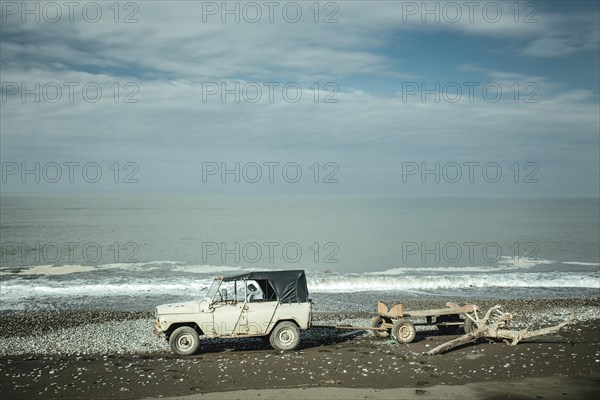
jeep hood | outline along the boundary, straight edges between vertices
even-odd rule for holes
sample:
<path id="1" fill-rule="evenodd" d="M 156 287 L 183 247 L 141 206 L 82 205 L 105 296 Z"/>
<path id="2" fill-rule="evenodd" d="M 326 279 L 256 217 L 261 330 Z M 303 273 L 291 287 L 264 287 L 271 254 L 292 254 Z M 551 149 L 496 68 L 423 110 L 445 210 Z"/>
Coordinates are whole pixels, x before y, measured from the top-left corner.
<path id="1" fill-rule="evenodd" d="M 189 301 L 186 302 L 167 304 L 157 306 L 157 312 L 159 315 L 170 314 L 183 314 L 196 313 L 200 312 L 200 306 L 198 301 Z"/>

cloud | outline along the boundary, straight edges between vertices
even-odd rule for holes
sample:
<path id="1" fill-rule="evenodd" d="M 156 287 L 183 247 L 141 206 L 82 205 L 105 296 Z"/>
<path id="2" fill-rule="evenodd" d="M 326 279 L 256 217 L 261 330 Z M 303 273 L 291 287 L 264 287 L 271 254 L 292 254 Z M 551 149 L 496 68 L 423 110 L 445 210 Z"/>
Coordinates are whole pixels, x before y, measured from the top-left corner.
<path id="1" fill-rule="evenodd" d="M 245 22 L 243 15 L 238 24 L 230 14 L 206 15 L 205 2 L 142 2 L 135 16 L 139 22 L 131 24 L 115 23 L 106 8 L 105 17 L 97 23 L 89 23 L 76 13 L 74 23 L 23 23 L 15 15 L 6 16 L 7 22 L 2 24 L 3 37 L 1 49 L 6 63 L 18 63 L 20 67 L 69 67 L 87 70 L 91 68 L 106 72 L 113 68 L 124 69 L 123 74 L 136 73 L 146 78 L 183 77 L 195 80 L 229 78 L 256 79 L 276 78 L 299 79 L 342 79 L 349 76 L 377 74 L 398 74 L 395 55 L 381 51 L 400 35 L 445 32 L 506 40 L 514 52 L 533 57 L 559 57 L 579 52 L 598 49 L 598 12 L 553 12 L 550 6 L 532 10 L 525 8 L 534 3 L 520 3 L 517 24 L 514 17 L 515 2 L 485 2 L 471 9 L 458 2 L 436 2 L 438 13 L 426 14 L 423 2 L 358 2 L 338 2 L 338 10 L 320 9 L 319 23 L 314 22 L 314 11 L 305 5 L 302 18 L 296 23 L 288 23 L 281 12 L 274 12 L 273 22 L 269 22 L 266 8 L 262 7 L 263 17 L 256 23 Z M 460 4 L 461 17 L 454 23 L 446 4 Z M 500 7 L 501 17 L 495 22 L 492 11 L 484 6 L 489 3 Z M 333 10 L 337 23 L 322 22 Z M 523 21 L 533 10 L 529 23 Z M 412 75 L 415 71 L 401 71 L 405 75 Z M 416 5 L 420 11 L 408 13 Z"/>
<path id="2" fill-rule="evenodd" d="M 314 23 L 308 8 L 306 18 L 294 24 L 280 18 L 273 23 L 221 23 L 219 19 L 203 22 L 201 5 L 188 2 L 141 2 L 137 24 L 121 24 L 105 19 L 94 25 L 78 18 L 74 23 L 53 24 L 8 22 L 2 25 L 2 82 L 26 83 L 28 88 L 53 82 L 78 82 L 74 101 L 49 102 L 21 101 L 20 94 L 11 95 L 0 110 L 2 160 L 73 160 L 136 161 L 146 173 L 146 188 L 160 191 L 171 185 L 188 190 L 202 161 L 298 161 L 306 164 L 333 160 L 352 173 L 346 176 L 345 190 L 361 192 L 363 187 L 387 191 L 402 161 L 458 161 L 539 162 L 551 177 L 535 190 L 560 193 L 562 187 L 577 184 L 580 191 L 594 194 L 598 189 L 598 93 L 570 86 L 567 77 L 561 82 L 549 80 L 542 70 L 534 75 L 491 66 L 485 57 L 475 64 L 464 60 L 469 52 L 457 56 L 456 65 L 447 65 L 448 79 L 454 81 L 454 72 L 478 74 L 498 83 L 505 96 L 498 103 L 484 100 L 480 91 L 472 101 L 464 93 L 456 102 L 411 96 L 407 98 L 397 91 L 398 79 L 424 75 L 432 59 L 406 62 L 412 55 L 410 51 L 400 55 L 388 49 L 405 35 L 418 38 L 442 31 L 451 40 L 486 37 L 502 41 L 502 48 L 512 49 L 506 57 L 560 57 L 598 49 L 594 14 L 568 13 L 561 16 L 541 10 L 536 24 L 515 24 L 509 17 L 494 24 L 482 19 L 424 24 L 416 17 L 403 22 L 401 3 L 339 2 L 338 24 Z M 228 85 L 264 85 L 261 100 L 233 102 L 231 94 L 222 101 L 220 93 L 207 99 L 204 84 L 211 82 Z M 511 87 L 515 83 L 537 82 L 536 103 L 514 102 Z M 286 101 L 280 89 L 290 81 L 301 85 L 303 97 L 297 102 Z M 85 101 L 82 91 L 86 83 L 98 84 L 104 96 L 97 102 Z M 278 82 L 274 100 L 270 102 L 265 82 Z M 444 50 L 447 40 L 425 49 L 433 55 Z M 568 162 L 570 175 L 559 180 L 557 171 Z M 341 83 L 333 94 L 323 88 L 329 82 Z M 367 171 L 378 171 L 380 179 L 373 179 Z M 386 91 L 370 86 L 377 80 Z M 125 103 L 128 94 L 139 102 Z M 323 102 L 331 94 L 337 103 Z M 315 81 L 320 91 L 315 102 Z"/>
<path id="3" fill-rule="evenodd" d="M 153 2 L 142 4 L 137 24 L 115 24 L 108 21 L 94 25 L 80 19 L 71 24 L 25 24 L 12 20 L 3 25 L 3 35 L 2 50 L 7 60 L 17 60 L 26 66 L 41 66 L 50 60 L 85 68 L 127 66 L 132 70 L 149 71 L 148 75 L 157 77 L 174 76 L 196 79 L 241 77 L 261 79 L 284 76 L 290 79 L 338 78 L 359 72 L 364 74 L 380 72 L 386 69 L 387 59 L 370 50 L 381 44 L 380 40 L 363 36 L 362 32 L 342 27 L 338 24 L 313 23 L 308 16 L 295 25 L 278 17 L 273 24 L 264 19 L 259 23 L 221 23 L 217 15 L 206 23 L 202 23 L 202 7 L 200 3 L 180 2 Z M 170 24 L 168 29 L 156 29 L 166 23 Z M 29 40 L 15 39 L 25 37 Z"/>
<path id="4" fill-rule="evenodd" d="M 442 32 L 457 33 L 475 37 L 485 37 L 507 41 L 512 52 L 532 57 L 558 57 L 586 51 L 597 51 L 599 47 L 599 24 L 600 14 L 597 7 L 584 11 L 576 10 L 584 2 L 571 2 L 572 8 L 568 10 L 555 10 L 553 3 L 515 2 L 471 2 L 439 1 L 427 3 L 423 2 L 407 1 L 403 2 L 372 2 L 373 6 L 366 10 L 361 1 L 344 3 L 344 20 L 361 27 L 365 31 L 389 31 L 429 33 Z"/>
<path id="5" fill-rule="evenodd" d="M 315 102 L 314 91 L 303 86 L 301 101 L 287 102 L 279 85 L 271 102 L 264 87 L 260 101 L 251 104 L 241 93 L 237 104 L 231 95 L 223 100 L 219 93 L 203 99 L 202 86 L 185 80 L 165 81 L 139 81 L 139 90 L 134 97 L 139 103 L 123 103 L 123 82 L 116 76 L 91 74 L 79 72 L 49 73 L 45 71 L 8 71 L 6 81 L 28 81 L 31 89 L 35 82 L 97 82 L 103 89 L 103 98 L 96 103 L 85 101 L 82 96 L 83 83 L 74 90 L 75 101 L 70 104 L 64 91 L 62 100 L 55 104 L 45 102 L 35 103 L 32 96 L 23 104 L 19 95 L 11 96 L 3 106 L 3 144 L 9 149 L 27 137 L 29 149 L 39 149 L 39 154 L 70 154 L 71 145 L 81 143 L 80 154 L 89 157 L 102 154 L 106 157 L 120 153 L 120 158 L 130 154 L 149 159 L 171 159 L 171 151 L 210 153 L 224 149 L 223 153 L 231 153 L 236 145 L 240 146 L 237 157 L 241 157 L 249 149 L 268 153 L 273 150 L 287 152 L 305 143 L 307 150 L 322 148 L 334 153 L 341 147 L 357 149 L 366 143 L 376 147 L 385 144 L 378 150 L 391 156 L 411 153 L 413 148 L 444 148 L 448 146 L 470 148 L 470 155 L 492 153 L 501 146 L 505 154 L 539 142 L 546 135 L 556 135 L 557 142 L 545 143 L 546 148 L 584 139 L 588 141 L 594 139 L 598 121 L 594 96 L 590 91 L 580 90 L 538 94 L 538 103 L 514 102 L 511 93 L 505 93 L 502 101 L 492 102 L 479 96 L 470 99 L 466 92 L 454 103 L 429 95 L 423 103 L 420 94 L 403 98 L 401 94 L 389 96 L 372 94 L 362 91 L 341 91 L 332 96 L 338 103 Z M 118 81 L 122 92 L 118 103 L 114 101 L 115 92 L 109 86 Z M 386 147 L 392 142 L 398 147 Z M 142 146 L 146 151 L 135 151 Z M 568 130 L 570 135 L 561 135 Z"/>

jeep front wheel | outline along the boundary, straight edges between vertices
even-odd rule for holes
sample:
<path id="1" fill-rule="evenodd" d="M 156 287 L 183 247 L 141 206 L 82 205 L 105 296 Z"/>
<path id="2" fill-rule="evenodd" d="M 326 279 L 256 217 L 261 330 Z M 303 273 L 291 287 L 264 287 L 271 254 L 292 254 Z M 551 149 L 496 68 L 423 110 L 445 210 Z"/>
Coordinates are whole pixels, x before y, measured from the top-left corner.
<path id="1" fill-rule="evenodd" d="M 300 341 L 300 332 L 297 325 L 292 322 L 288 321 L 283 321 L 278 324 L 272 331 L 270 337 L 270 343 L 273 348 L 277 350 L 291 350 L 295 349 L 298 345 Z"/>
<path id="2" fill-rule="evenodd" d="M 192 328 L 187 326 L 177 328 L 170 336 L 169 339 L 169 343 L 171 348 L 173 352 L 179 355 L 189 355 L 194 354 L 197 350 L 199 346 L 199 336 L 197 332 Z"/>

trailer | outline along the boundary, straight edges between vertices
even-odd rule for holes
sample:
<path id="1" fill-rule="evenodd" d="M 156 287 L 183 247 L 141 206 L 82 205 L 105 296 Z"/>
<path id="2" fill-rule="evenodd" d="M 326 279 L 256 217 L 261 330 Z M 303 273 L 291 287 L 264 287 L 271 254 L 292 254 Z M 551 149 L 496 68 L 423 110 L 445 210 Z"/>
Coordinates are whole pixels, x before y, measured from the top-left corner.
<path id="1" fill-rule="evenodd" d="M 180 355 L 192 355 L 199 349 L 201 337 L 208 339 L 257 337 L 270 344 L 276 350 L 293 350 L 299 345 L 301 337 L 300 332 L 316 326 L 312 324 L 313 314 L 313 304 L 310 298 L 304 270 L 267 270 L 246 272 L 229 276 L 217 276 L 204 297 L 186 302 L 158 305 L 155 310 L 155 334 L 167 340 L 174 353 Z M 395 304 L 389 307 L 379 300 L 376 315 L 370 327 L 336 326 L 321 326 L 327 328 L 359 330 L 372 330 L 376 337 L 385 338 L 390 336 L 400 343 L 411 343 L 416 335 L 416 325 L 435 325 L 443 333 L 457 333 L 462 326 L 467 333 L 473 330 L 476 322 L 478 307 L 474 305 L 459 306 L 453 303 L 446 303 L 446 308 L 405 312 L 403 304 Z M 410 318 L 425 318 L 425 323 L 413 322 Z"/>
<path id="2" fill-rule="evenodd" d="M 441 333 L 446 334 L 455 334 L 459 333 L 461 328 L 467 333 L 471 332 L 476 328 L 475 324 L 478 306 L 472 304 L 468 304 L 461 306 L 450 302 L 446 303 L 446 308 L 424 310 L 404 311 L 404 305 L 400 303 L 393 304 L 390 308 L 383 302 L 379 301 L 377 308 L 377 316 L 373 319 L 371 327 L 336 326 L 340 329 L 371 330 L 377 338 L 386 338 L 391 337 L 400 343 L 409 343 L 413 341 L 416 336 L 416 326 L 436 326 Z M 416 318 L 423 319 L 427 322 L 415 322 L 410 320 Z"/>

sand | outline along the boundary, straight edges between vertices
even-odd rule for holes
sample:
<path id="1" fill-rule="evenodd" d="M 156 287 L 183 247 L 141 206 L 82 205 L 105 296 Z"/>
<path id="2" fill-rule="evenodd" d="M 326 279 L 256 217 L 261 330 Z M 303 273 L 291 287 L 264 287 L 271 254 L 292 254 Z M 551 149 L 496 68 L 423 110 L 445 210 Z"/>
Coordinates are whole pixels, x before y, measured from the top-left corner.
<path id="1" fill-rule="evenodd" d="M 137 345 L 123 351 L 59 353 L 53 354 L 51 350 L 18 353 L 21 341 L 36 348 L 58 332 L 57 341 L 73 341 L 78 349 L 85 348 L 86 343 L 77 343 L 81 332 L 67 329 L 59 322 L 36 335 L 31 335 L 42 316 L 24 318 L 27 329 L 18 332 L 18 324 L 12 323 L 15 332 L 2 331 L 0 346 L 5 349 L 0 359 L 0 389 L 4 398 L 39 399 L 170 398 L 187 395 L 191 399 L 267 399 L 342 398 L 346 399 L 447 398 L 476 399 L 594 398 L 600 394 L 600 336 L 599 299 L 583 300 L 508 302 L 513 308 L 523 304 L 538 317 L 536 326 L 554 322 L 574 312 L 586 316 L 556 335 L 527 341 L 513 347 L 502 342 L 480 343 L 464 347 L 443 355 L 427 356 L 422 353 L 454 337 L 441 335 L 436 331 L 420 331 L 414 343 L 399 345 L 362 331 L 345 331 L 317 328 L 305 333 L 300 348 L 290 352 L 275 351 L 258 339 L 204 341 L 199 354 L 181 358 L 170 353 L 165 343 L 159 342 L 157 347 L 145 352 Z M 80 320 L 93 317 L 94 313 L 84 313 L 72 328 L 84 327 L 88 331 L 103 327 L 96 338 L 98 342 L 115 339 L 105 337 L 106 323 L 115 323 L 119 328 L 136 327 L 131 337 L 136 339 L 141 322 L 148 321 L 148 335 L 151 335 L 151 319 L 144 315 L 113 314 L 105 315 L 109 322 L 94 321 L 82 324 Z M 346 314 L 337 321 L 360 321 L 366 316 Z M 320 315 L 320 321 L 332 320 L 333 315 Z M 0 322 L 16 317 L 1 315 Z M 121 331 L 109 335 L 128 336 Z M 556 304 L 565 304 L 561 310 Z"/>

